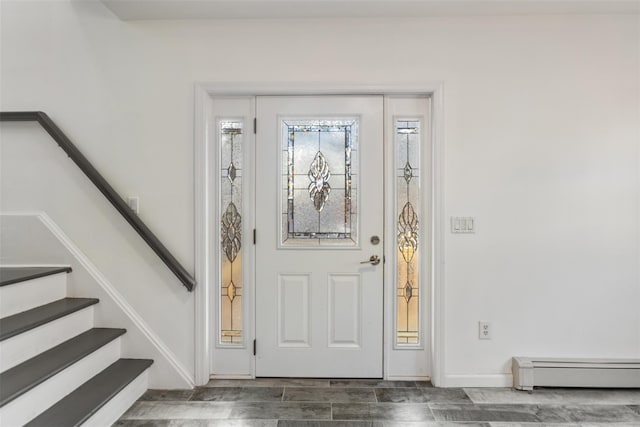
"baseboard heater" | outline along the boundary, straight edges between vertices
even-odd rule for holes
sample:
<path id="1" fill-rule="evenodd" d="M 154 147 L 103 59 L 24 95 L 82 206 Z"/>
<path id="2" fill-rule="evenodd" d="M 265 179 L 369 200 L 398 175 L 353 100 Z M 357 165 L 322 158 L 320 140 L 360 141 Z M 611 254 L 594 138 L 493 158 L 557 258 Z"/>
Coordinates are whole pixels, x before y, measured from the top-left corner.
<path id="1" fill-rule="evenodd" d="M 591 359 L 539 358 L 513 357 L 512 368 L 514 388 L 521 390 L 533 390 L 535 386 L 558 387 L 582 387 L 605 388 L 640 388 L 640 359 Z"/>

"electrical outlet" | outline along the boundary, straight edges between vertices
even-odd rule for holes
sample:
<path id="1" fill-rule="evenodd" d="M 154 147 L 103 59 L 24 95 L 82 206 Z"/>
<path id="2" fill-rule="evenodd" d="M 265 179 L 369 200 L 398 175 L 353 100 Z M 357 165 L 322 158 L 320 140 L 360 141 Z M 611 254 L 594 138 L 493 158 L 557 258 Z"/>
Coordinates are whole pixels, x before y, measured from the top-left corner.
<path id="1" fill-rule="evenodd" d="M 485 321 L 479 321 L 479 339 L 484 340 L 490 340 L 492 337 L 490 323 Z"/>
<path id="2" fill-rule="evenodd" d="M 127 202 L 129 207 L 135 214 L 139 214 L 139 197 L 137 196 L 132 196 L 127 198 Z"/>

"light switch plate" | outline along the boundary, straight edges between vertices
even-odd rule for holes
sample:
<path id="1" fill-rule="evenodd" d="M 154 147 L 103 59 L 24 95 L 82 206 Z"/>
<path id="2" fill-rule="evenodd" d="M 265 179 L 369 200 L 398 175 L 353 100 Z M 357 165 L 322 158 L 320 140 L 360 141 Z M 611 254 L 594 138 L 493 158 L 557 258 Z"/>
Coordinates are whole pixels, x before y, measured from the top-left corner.
<path id="1" fill-rule="evenodd" d="M 476 219 L 473 217 L 451 217 L 451 233 L 475 233 L 476 229 Z"/>
<path id="2" fill-rule="evenodd" d="M 137 196 L 131 196 L 127 198 L 127 203 L 129 207 L 135 214 L 139 214 L 139 197 Z"/>

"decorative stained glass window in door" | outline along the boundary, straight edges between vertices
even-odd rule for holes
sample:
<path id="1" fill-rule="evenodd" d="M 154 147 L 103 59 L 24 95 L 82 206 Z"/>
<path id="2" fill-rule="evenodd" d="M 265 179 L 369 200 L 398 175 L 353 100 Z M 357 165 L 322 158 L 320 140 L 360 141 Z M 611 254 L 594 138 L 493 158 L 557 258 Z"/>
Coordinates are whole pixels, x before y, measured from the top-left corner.
<path id="1" fill-rule="evenodd" d="M 281 243 L 286 246 L 357 246 L 357 207 L 356 203 L 358 172 L 357 154 L 358 150 L 358 119 L 339 119 L 293 120 L 284 119 L 282 123 L 282 182 Z"/>
<path id="2" fill-rule="evenodd" d="M 218 120 L 219 147 L 221 196 L 220 205 L 220 286 L 220 344 L 234 346 L 243 344 L 243 289 L 242 266 L 242 183 L 243 161 L 242 150 L 243 122 L 236 120 Z"/>
<path id="3" fill-rule="evenodd" d="M 396 300 L 396 343 L 399 347 L 420 345 L 420 288 L 419 265 L 420 252 L 425 245 L 421 246 L 419 229 L 420 221 L 420 202 L 419 198 L 420 182 L 420 120 L 395 120 L 396 167 L 396 191 L 397 197 L 396 214 L 397 240 L 396 287 L 397 291 Z"/>

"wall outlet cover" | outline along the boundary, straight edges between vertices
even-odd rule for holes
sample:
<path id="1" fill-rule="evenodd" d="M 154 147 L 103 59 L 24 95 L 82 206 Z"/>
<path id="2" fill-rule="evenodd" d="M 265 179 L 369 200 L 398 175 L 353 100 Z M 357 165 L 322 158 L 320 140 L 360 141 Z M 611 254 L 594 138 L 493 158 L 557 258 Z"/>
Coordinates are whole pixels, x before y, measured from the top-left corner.
<path id="1" fill-rule="evenodd" d="M 479 321 L 479 339 L 484 340 L 490 340 L 492 336 L 490 323 L 486 321 Z"/>

